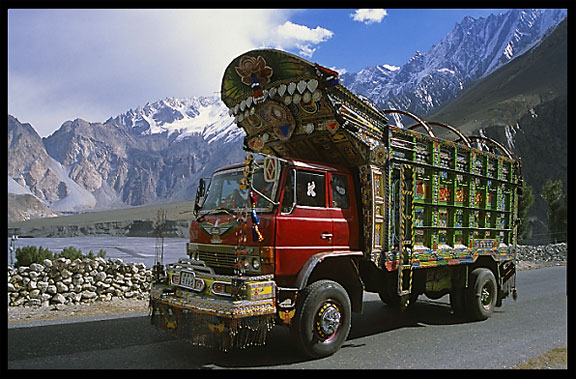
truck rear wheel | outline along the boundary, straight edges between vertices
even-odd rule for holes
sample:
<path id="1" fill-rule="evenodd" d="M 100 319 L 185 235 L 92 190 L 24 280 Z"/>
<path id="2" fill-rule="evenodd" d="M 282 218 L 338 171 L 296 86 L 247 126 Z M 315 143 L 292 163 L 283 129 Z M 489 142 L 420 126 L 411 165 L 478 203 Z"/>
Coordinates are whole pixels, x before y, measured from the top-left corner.
<path id="1" fill-rule="evenodd" d="M 465 304 L 467 308 L 468 314 L 473 320 L 484 320 L 490 317 L 493 313 L 497 298 L 497 285 L 495 277 L 491 270 L 484 268 L 475 268 L 470 275 L 469 286 L 466 292 L 466 299 Z"/>
<path id="2" fill-rule="evenodd" d="M 302 351 L 309 357 L 318 358 L 334 354 L 344 343 L 350 330 L 351 322 L 351 302 L 345 289 L 338 283 L 328 280 L 321 280 L 311 284 L 302 291 L 296 309 L 296 314 L 291 327 L 291 332 Z"/>

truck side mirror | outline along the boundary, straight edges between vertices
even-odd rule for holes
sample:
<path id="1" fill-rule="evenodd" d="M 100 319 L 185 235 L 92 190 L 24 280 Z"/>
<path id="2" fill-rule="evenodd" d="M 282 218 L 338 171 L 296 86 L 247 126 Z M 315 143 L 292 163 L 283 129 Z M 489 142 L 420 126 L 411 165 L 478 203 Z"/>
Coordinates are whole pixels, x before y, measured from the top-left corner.
<path id="1" fill-rule="evenodd" d="M 200 178 L 196 193 L 195 201 L 194 206 L 194 215 L 198 215 L 197 214 L 203 204 L 206 193 L 206 189 L 207 187 L 205 178 Z"/>

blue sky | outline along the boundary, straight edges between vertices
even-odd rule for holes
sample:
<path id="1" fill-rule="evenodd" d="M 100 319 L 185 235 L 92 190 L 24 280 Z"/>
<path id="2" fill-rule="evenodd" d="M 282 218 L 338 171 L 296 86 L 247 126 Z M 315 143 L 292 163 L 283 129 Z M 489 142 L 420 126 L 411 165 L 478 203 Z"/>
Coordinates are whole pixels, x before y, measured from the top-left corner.
<path id="1" fill-rule="evenodd" d="M 262 47 L 281 48 L 310 60 L 343 72 L 357 72 L 365 67 L 380 64 L 401 66 L 418 50 L 425 53 L 466 16 L 477 18 L 507 11 L 503 9 L 385 9 L 367 10 L 345 9 L 261 9 L 188 9 L 184 10 L 76 9 L 8 9 L 8 112 L 23 122 L 31 123 L 41 136 L 48 136 L 65 121 L 80 118 L 92 122 L 100 122 L 136 107 L 167 97 L 217 96 L 223 71 L 232 59 L 246 51 Z"/>
<path id="2" fill-rule="evenodd" d="M 334 32 L 333 36 L 318 46 L 313 56 L 314 61 L 324 65 L 331 66 L 351 72 L 357 72 L 365 67 L 383 64 L 400 66 L 407 62 L 417 51 L 426 52 L 450 32 L 466 16 L 477 18 L 499 13 L 506 12 L 508 9 L 386 9 L 382 19 L 376 18 L 372 19 L 368 18 L 363 21 L 354 21 L 353 16 L 356 10 L 344 9 L 319 9 L 295 13 L 291 18 L 292 22 L 312 27 L 321 26 Z"/>

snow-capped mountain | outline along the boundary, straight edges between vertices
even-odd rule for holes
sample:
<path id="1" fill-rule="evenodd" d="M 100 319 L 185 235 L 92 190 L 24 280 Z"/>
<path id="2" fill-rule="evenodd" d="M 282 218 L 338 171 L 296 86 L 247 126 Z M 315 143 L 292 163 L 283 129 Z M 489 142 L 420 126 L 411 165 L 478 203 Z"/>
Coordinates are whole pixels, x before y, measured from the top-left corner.
<path id="1" fill-rule="evenodd" d="M 567 190 L 568 180 L 568 148 L 569 144 L 568 131 L 568 63 L 567 20 L 565 19 L 541 42 L 525 53 L 475 83 L 445 105 L 427 117 L 431 120 L 438 120 L 455 126 L 466 135 L 474 134 L 491 138 L 499 142 L 521 160 L 523 181 L 532 188 L 534 201 L 528 212 L 528 218 L 523 221 L 519 230 L 523 230 L 523 242 L 539 244 L 548 241 L 548 217 L 549 207 L 542 195 L 543 186 L 549 180 L 561 180 Z"/>
<path id="2" fill-rule="evenodd" d="M 356 74 L 344 74 L 341 81 L 354 92 L 367 96 L 381 108 L 408 110 L 422 117 L 452 98 L 475 80 L 484 77 L 537 44 L 549 29 L 557 24 L 566 17 L 568 11 L 559 9 L 533 10 L 514 9 L 508 12 L 477 19 L 466 17 L 443 39 L 426 53 L 417 51 L 407 63 L 397 70 L 386 69 L 382 66 L 368 67 Z M 395 120 L 399 126 L 405 123 L 399 118 Z"/>
<path id="3" fill-rule="evenodd" d="M 64 212 L 104 209 L 115 207 L 142 205 L 147 203 L 193 199 L 195 186 L 200 177 L 209 177 L 212 171 L 221 166 L 240 161 L 243 156 L 242 147 L 243 131 L 235 125 L 224 104 L 216 96 L 184 99 L 168 98 L 126 112 L 103 123 L 92 123 L 79 119 L 66 122 L 48 138 L 40 138 L 30 124 L 23 124 L 9 115 L 9 161 L 13 162 L 9 170 L 9 192 L 20 193 L 28 191 L 53 209 Z M 23 134 L 28 138 L 18 137 Z"/>
<path id="4" fill-rule="evenodd" d="M 201 135 L 209 144 L 224 137 L 226 143 L 245 135 L 233 122 L 233 118 L 228 116 L 228 109 L 218 98 L 212 97 L 177 98 L 172 97 L 128 111 L 115 119 L 122 124 L 131 127 L 142 135 L 167 133 L 170 137 L 175 133 L 178 141 L 195 134 Z"/>

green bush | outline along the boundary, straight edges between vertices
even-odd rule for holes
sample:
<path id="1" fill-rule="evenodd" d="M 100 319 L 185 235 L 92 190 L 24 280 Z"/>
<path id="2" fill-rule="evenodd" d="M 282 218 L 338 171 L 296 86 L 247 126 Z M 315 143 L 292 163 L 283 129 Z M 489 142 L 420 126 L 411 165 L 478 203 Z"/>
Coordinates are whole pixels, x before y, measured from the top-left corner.
<path id="1" fill-rule="evenodd" d="M 96 257 L 91 249 L 87 255 L 82 254 L 81 250 L 71 246 L 63 248 L 62 252 L 54 254 L 52 251 L 41 246 L 40 247 L 32 246 L 18 247 L 15 252 L 16 261 L 15 263 L 15 267 L 25 266 L 29 266 L 33 263 L 37 263 L 42 264 L 43 260 L 46 259 L 54 260 L 63 257 L 72 260 L 80 258 L 88 258 L 93 259 Z M 106 250 L 100 249 L 96 256 L 97 257 L 105 258 L 106 254 Z"/>
<path id="2" fill-rule="evenodd" d="M 15 253 L 16 259 L 15 267 L 25 266 L 29 266 L 33 263 L 41 263 L 45 259 L 54 259 L 54 254 L 48 249 L 42 247 L 30 246 L 26 246 L 21 248 L 17 248 Z"/>
<path id="3" fill-rule="evenodd" d="M 87 255 L 88 258 L 93 259 L 96 257 L 105 258 L 106 254 L 106 251 L 102 249 L 101 248 L 96 256 L 95 257 L 93 252 L 91 249 Z"/>
<path id="4" fill-rule="evenodd" d="M 84 257 L 82 255 L 82 254 L 81 250 L 71 246 L 63 248 L 62 252 L 58 254 L 57 258 L 63 257 L 68 259 L 73 260 Z"/>

